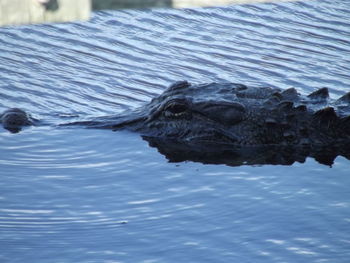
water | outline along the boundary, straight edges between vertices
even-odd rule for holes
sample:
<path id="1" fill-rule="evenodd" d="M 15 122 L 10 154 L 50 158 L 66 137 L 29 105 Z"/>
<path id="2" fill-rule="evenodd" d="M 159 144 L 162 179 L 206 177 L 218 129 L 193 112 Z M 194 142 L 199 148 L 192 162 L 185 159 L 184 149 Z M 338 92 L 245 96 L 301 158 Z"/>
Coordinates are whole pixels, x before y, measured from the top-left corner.
<path id="1" fill-rule="evenodd" d="M 295 87 L 304 95 L 319 87 L 328 86 L 334 99 L 349 90 L 350 20 L 349 1 L 332 1 L 328 0 L 178 10 L 171 9 L 110 11 L 96 13 L 90 22 L 0 28 L 0 112 L 12 106 L 23 108 L 51 125 L 28 128 L 16 135 L 0 130 L 0 262 L 255 262 L 348 262 L 350 257 L 350 223 L 349 160 L 339 156 L 331 168 L 308 158 L 305 163 L 295 163 L 291 166 L 249 165 L 233 167 L 222 165 L 206 165 L 194 162 L 169 163 L 165 157 L 135 133 L 53 127 L 59 123 L 83 118 L 115 114 L 139 106 L 161 92 L 174 81 L 186 79 L 194 83 L 229 81 L 255 85 L 270 85 L 282 88 Z"/>

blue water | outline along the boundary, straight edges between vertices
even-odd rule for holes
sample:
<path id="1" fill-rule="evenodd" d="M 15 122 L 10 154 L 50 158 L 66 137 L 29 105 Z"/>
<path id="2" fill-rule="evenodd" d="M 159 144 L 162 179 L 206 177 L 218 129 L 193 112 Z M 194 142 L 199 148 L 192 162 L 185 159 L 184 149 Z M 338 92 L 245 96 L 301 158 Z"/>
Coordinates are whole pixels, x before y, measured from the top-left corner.
<path id="1" fill-rule="evenodd" d="M 331 167 L 320 164 L 312 158 L 290 166 L 274 165 L 246 165 L 234 167 L 191 162 L 171 163 L 135 133 L 101 130 L 54 127 L 60 123 L 84 118 L 116 114 L 141 105 L 159 93 L 174 81 L 186 79 L 193 83 L 216 81 L 229 81 L 255 85 L 268 85 L 284 88 L 295 86 L 302 95 L 324 86 L 330 87 L 331 97 L 336 98 L 350 90 L 350 20 L 349 1 L 326 1 L 293 2 L 179 10 L 172 9 L 107 11 L 95 13 L 90 22 L 0 28 L 0 111 L 13 107 L 23 108 L 50 125 L 28 128 L 16 135 L 0 129 L 0 262 L 238 262 L 249 263 L 314 262 L 347 263 L 350 258 L 350 191 L 349 160 L 339 156 Z"/>

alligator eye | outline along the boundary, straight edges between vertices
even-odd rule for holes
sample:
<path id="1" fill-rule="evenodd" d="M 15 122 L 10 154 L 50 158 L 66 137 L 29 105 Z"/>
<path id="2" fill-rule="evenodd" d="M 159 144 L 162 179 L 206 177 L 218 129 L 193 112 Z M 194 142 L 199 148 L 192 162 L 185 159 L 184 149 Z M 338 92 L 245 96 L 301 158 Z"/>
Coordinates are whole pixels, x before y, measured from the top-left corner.
<path id="1" fill-rule="evenodd" d="M 165 105 L 164 109 L 166 116 L 180 116 L 188 111 L 188 104 L 185 102 L 187 101 L 170 101 Z"/>
<path id="2" fill-rule="evenodd" d="M 175 103 L 169 105 L 168 106 L 166 109 L 168 111 L 174 114 L 178 114 L 186 111 L 187 109 L 187 105 Z"/>

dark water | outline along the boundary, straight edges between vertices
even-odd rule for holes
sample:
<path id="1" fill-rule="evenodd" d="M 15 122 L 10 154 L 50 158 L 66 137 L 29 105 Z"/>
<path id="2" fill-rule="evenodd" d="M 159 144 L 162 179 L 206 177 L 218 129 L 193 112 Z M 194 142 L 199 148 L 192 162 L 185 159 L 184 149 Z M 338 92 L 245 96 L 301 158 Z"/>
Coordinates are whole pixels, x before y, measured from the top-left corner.
<path id="1" fill-rule="evenodd" d="M 0 28 L 0 112 L 13 106 L 22 108 L 53 125 L 26 129 L 16 135 L 0 130 L 0 262 L 252 262 L 326 262 L 335 263 L 350 262 L 350 191 L 349 160 L 338 156 L 332 168 L 319 164 L 311 158 L 291 166 L 241 166 L 207 165 L 192 162 L 170 163 L 136 134 L 101 130 L 86 130 L 79 128 L 54 128 L 55 124 L 76 119 L 114 114 L 142 105 L 174 81 L 186 79 L 194 83 L 217 81 L 241 82 L 250 85 L 270 85 L 282 88 L 296 87 L 303 95 L 326 85 L 334 98 L 350 90 L 350 1 L 334 0 L 246 5 L 217 8 L 174 10 L 112 11 L 95 13 L 90 22 Z"/>

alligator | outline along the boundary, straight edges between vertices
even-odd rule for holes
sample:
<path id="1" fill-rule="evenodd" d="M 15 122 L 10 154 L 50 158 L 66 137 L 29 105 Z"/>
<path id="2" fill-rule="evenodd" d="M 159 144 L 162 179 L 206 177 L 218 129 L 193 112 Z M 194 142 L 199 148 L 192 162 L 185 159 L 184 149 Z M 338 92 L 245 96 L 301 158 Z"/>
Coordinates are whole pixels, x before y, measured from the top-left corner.
<path id="1" fill-rule="evenodd" d="M 265 149 L 269 152 L 293 153 L 283 158 L 279 155 L 274 162 L 283 164 L 310 156 L 314 157 L 323 163 L 330 164 L 337 155 L 342 155 L 349 159 L 350 155 L 350 91 L 336 100 L 331 99 L 327 88 L 321 88 L 308 95 L 301 95 L 295 88 L 283 89 L 268 87 L 250 87 L 245 85 L 232 83 L 214 83 L 194 85 L 186 81 L 181 81 L 173 84 L 162 93 L 143 106 L 132 111 L 118 116 L 103 117 L 68 123 L 59 124 L 59 126 L 74 126 L 79 125 L 89 128 L 98 128 L 116 130 L 128 130 L 140 133 L 142 137 L 155 147 L 170 160 L 175 161 L 181 156 L 189 155 L 187 159 L 198 160 L 205 159 L 201 162 L 220 163 L 220 160 L 213 160 L 214 156 L 228 155 L 240 156 L 246 159 L 254 155 L 255 150 L 247 151 L 247 149 Z M 19 132 L 24 126 L 41 124 L 39 120 L 35 119 L 23 110 L 15 108 L 4 112 L 0 117 L 3 127 L 14 133 Z M 287 159 L 292 156 L 291 161 L 278 161 L 278 159 Z M 260 160 L 262 164 L 266 160 Z"/>

